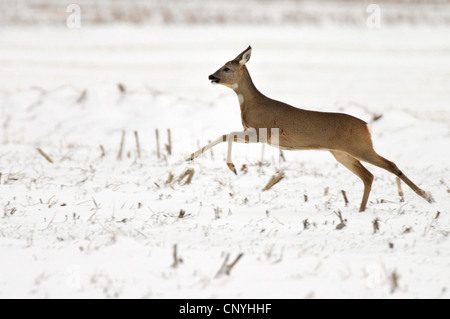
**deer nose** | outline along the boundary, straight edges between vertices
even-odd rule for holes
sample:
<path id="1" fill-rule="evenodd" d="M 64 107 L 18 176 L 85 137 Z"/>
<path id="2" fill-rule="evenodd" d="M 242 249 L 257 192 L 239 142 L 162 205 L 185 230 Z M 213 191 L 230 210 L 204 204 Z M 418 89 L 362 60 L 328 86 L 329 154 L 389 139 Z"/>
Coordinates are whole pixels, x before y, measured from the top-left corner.
<path id="1" fill-rule="evenodd" d="M 210 83 L 217 84 L 220 82 L 220 81 L 221 80 L 213 75 L 211 75 L 207 78 L 212 82 Z"/>

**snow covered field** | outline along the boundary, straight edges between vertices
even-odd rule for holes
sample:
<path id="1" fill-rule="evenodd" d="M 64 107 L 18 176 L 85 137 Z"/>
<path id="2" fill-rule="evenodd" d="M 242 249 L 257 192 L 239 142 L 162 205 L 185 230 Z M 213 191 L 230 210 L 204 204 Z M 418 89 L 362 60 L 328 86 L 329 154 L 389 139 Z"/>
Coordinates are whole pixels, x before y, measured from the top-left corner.
<path id="1" fill-rule="evenodd" d="M 450 32 L 448 28 L 405 27 L 370 30 L 365 28 L 229 26 L 136 26 L 118 25 L 90 27 L 73 30 L 62 27 L 5 27 L 0 30 L 0 110 L 1 114 L 0 155 L 0 199 L 3 209 L 0 219 L 0 297 L 59 298 L 147 297 L 152 298 L 450 298 Z M 367 164 L 376 177 L 366 212 L 358 213 L 363 187 L 362 182 L 335 161 L 328 152 L 284 152 L 286 162 L 279 158 L 279 150 L 259 145 L 234 145 L 233 158 L 239 176 L 232 174 L 225 165 L 225 144 L 191 163 L 184 162 L 188 154 L 220 135 L 241 128 L 238 101 L 232 90 L 210 84 L 206 77 L 251 44 L 254 50 L 248 67 L 256 85 L 266 95 L 306 109 L 347 112 L 371 123 L 376 152 L 395 162 L 408 177 L 434 196 L 436 203 L 430 205 L 404 185 L 404 203 L 400 201 L 394 176 Z M 268 191 L 261 190 L 276 171 L 284 171 L 286 177 Z M 229 275 L 218 273 L 227 255 L 230 262 L 243 253 Z M 195 169 L 191 184 L 176 181 L 186 169 Z M 172 155 L 166 154 L 167 129 L 171 129 Z M 161 157 L 156 154 L 155 129 L 159 129 Z M 123 130 L 125 135 L 122 159 L 117 159 Z M 138 132 L 141 153 L 138 157 L 134 131 Z M 174 265 L 174 244 L 182 261 Z M 48 162 L 36 149 L 41 148 L 54 163 Z M 339 211 L 346 225 L 339 230 Z M 345 205 L 341 190 L 346 192 L 350 204 Z M 174 181 L 166 183 L 171 173 Z"/>

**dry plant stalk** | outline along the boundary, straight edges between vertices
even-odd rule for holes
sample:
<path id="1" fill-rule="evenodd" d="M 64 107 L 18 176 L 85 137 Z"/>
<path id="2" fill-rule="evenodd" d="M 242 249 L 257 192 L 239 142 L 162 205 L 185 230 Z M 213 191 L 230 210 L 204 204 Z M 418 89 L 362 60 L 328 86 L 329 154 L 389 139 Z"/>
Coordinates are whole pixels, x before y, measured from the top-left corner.
<path id="1" fill-rule="evenodd" d="M 343 190 L 341 190 L 341 192 L 343 195 L 345 203 L 345 205 L 346 207 L 349 203 L 348 199 L 346 195 L 346 192 Z"/>
<path id="2" fill-rule="evenodd" d="M 172 265 L 170 266 L 173 268 L 177 268 L 178 265 L 183 262 L 182 258 L 178 257 L 177 250 L 177 246 L 178 245 L 174 244 L 173 249 L 173 257 L 174 261 Z"/>
<path id="3" fill-rule="evenodd" d="M 242 257 L 244 253 L 240 253 L 236 258 L 231 264 L 227 264 L 229 259 L 230 254 L 227 254 L 222 265 L 217 273 L 215 277 L 217 278 L 224 274 L 228 276 L 231 272 L 233 268 Z"/>
<path id="4" fill-rule="evenodd" d="M 265 148 L 265 144 L 262 144 L 261 151 L 261 158 L 259 162 L 258 163 L 258 164 L 261 169 L 264 163 L 264 156 Z"/>
<path id="5" fill-rule="evenodd" d="M 166 185 L 172 183 L 174 177 L 175 176 L 171 173 L 170 172 L 168 178 L 165 182 Z"/>
<path id="6" fill-rule="evenodd" d="M 159 159 L 160 157 L 160 152 L 159 137 L 159 130 L 157 129 L 155 129 L 156 144 L 157 156 Z"/>
<path id="7" fill-rule="evenodd" d="M 262 144 L 261 155 L 261 166 L 264 161 L 265 144 Z"/>
<path id="8" fill-rule="evenodd" d="M 373 225 L 374 232 L 373 232 L 374 234 L 378 232 L 379 230 L 379 219 L 377 218 L 375 218 L 372 223 Z"/>
<path id="9" fill-rule="evenodd" d="M 92 200 L 94 204 L 96 209 L 100 208 L 99 207 L 94 197 L 92 197 Z"/>
<path id="10" fill-rule="evenodd" d="M 122 83 L 118 83 L 117 85 L 119 90 L 121 93 L 125 93 L 126 92 L 126 88 L 125 87 Z"/>
<path id="11" fill-rule="evenodd" d="M 138 157 L 139 158 L 141 157 L 140 146 L 138 135 L 138 131 L 134 131 L 134 133 L 136 144 L 137 151 Z"/>
<path id="12" fill-rule="evenodd" d="M 179 220 L 180 219 L 184 218 L 186 213 L 186 211 L 182 209 L 181 208 L 178 216 Z"/>
<path id="13" fill-rule="evenodd" d="M 403 232 L 403 233 L 407 234 L 405 233 L 410 233 L 412 231 L 412 227 L 406 227 Z"/>
<path id="14" fill-rule="evenodd" d="M 215 159 L 214 158 L 213 148 L 210 148 L 210 151 L 211 159 Z M 211 143 L 211 140 L 208 140 L 208 143 Z"/>
<path id="15" fill-rule="evenodd" d="M 373 122 L 377 121 L 383 117 L 383 114 L 374 114 L 372 119 L 372 123 Z"/>
<path id="16" fill-rule="evenodd" d="M 280 148 L 280 152 L 279 157 L 284 161 L 282 162 L 286 162 L 286 159 L 282 150 Z"/>
<path id="17" fill-rule="evenodd" d="M 276 184 L 282 179 L 286 176 L 285 175 L 283 171 L 282 171 L 273 175 L 267 184 L 263 189 L 263 191 L 266 191 L 273 187 Z"/>
<path id="18" fill-rule="evenodd" d="M 190 184 L 192 180 L 194 173 L 194 169 L 187 169 L 183 174 L 182 173 L 178 179 L 178 183 L 182 183 L 181 182 L 187 175 L 187 178 L 184 184 L 182 185 Z"/>
<path id="19" fill-rule="evenodd" d="M 399 277 L 399 276 L 395 270 L 394 270 L 391 275 L 390 277 L 391 285 L 391 293 L 394 293 L 399 287 L 398 281 Z"/>
<path id="20" fill-rule="evenodd" d="M 86 100 L 87 95 L 87 91 L 85 90 L 84 89 L 76 101 L 78 103 L 80 103 Z"/>
<path id="21" fill-rule="evenodd" d="M 216 274 L 215 278 L 216 277 L 217 278 L 224 274 L 226 266 L 227 266 L 227 263 L 229 258 L 229 254 L 227 254 L 221 266 Z"/>
<path id="22" fill-rule="evenodd" d="M 119 151 L 117 156 L 117 160 L 121 160 L 122 158 L 123 149 L 124 145 L 125 135 L 125 130 L 122 130 L 122 135 L 120 145 Z"/>
<path id="23" fill-rule="evenodd" d="M 216 207 L 215 209 L 214 207 L 215 219 L 220 219 L 220 214 L 222 213 L 222 209 L 220 207 Z"/>
<path id="24" fill-rule="evenodd" d="M 310 224 L 308 220 L 309 219 L 305 219 L 303 220 L 303 224 L 304 230 L 305 230 L 309 228 Z"/>
<path id="25" fill-rule="evenodd" d="M 243 253 L 240 253 L 236 258 L 231 264 L 226 266 L 225 273 L 226 275 L 230 275 L 231 271 L 233 268 L 242 257 L 243 255 Z"/>
<path id="26" fill-rule="evenodd" d="M 400 202 L 404 202 L 404 196 L 403 191 L 401 186 L 401 182 L 399 177 L 396 177 L 396 181 L 397 185 L 398 193 L 400 197 Z"/>
<path id="27" fill-rule="evenodd" d="M 37 148 L 37 150 L 48 162 L 53 163 L 53 161 L 41 148 Z"/>
<path id="28" fill-rule="evenodd" d="M 168 144 L 165 145 L 166 150 L 169 156 L 170 155 L 172 154 L 172 149 L 171 134 L 171 130 L 169 129 L 167 129 L 168 139 Z"/>
<path id="29" fill-rule="evenodd" d="M 105 155 L 105 150 L 102 144 L 99 145 L 99 146 L 101 153 L 100 157 L 104 157 Z"/>
<path id="30" fill-rule="evenodd" d="M 345 227 L 346 225 L 345 221 L 342 216 L 342 214 L 339 210 L 336 214 L 336 212 L 334 212 L 338 217 L 340 221 L 340 222 L 336 227 L 336 229 L 340 230 L 341 229 Z"/>

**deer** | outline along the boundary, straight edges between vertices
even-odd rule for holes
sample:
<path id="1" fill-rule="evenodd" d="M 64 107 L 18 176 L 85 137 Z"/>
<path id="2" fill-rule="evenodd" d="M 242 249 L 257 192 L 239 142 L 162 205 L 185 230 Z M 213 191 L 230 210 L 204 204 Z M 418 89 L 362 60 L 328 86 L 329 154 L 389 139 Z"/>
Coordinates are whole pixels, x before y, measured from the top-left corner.
<path id="1" fill-rule="evenodd" d="M 252 49 L 250 45 L 234 59 L 225 63 L 222 67 L 208 77 L 212 84 L 220 84 L 232 89 L 237 95 L 241 113 L 241 120 L 244 130 L 222 135 L 190 155 L 187 161 L 191 161 L 219 143 L 228 142 L 227 157 L 227 166 L 236 175 L 236 169 L 231 159 L 232 143 L 264 143 L 277 147 L 283 150 L 322 150 L 329 151 L 337 161 L 361 179 L 364 185 L 363 195 L 359 210 L 359 212 L 365 211 L 374 178 L 373 174 L 362 165 L 361 161 L 366 162 L 386 170 L 398 177 L 416 193 L 430 203 L 434 202 L 433 197 L 413 183 L 394 163 L 379 155 L 375 152 L 368 123 L 349 114 L 341 113 L 321 112 L 297 108 L 264 95 L 257 89 L 253 82 L 246 65 L 251 56 Z"/>

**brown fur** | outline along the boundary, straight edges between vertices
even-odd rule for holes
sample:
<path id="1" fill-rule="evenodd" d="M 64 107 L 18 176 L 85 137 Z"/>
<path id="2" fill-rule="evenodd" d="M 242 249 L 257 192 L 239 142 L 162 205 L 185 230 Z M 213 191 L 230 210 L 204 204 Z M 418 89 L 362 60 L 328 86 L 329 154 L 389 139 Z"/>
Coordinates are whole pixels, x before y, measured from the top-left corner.
<path id="1" fill-rule="evenodd" d="M 272 140 L 270 134 L 272 128 L 277 128 L 279 132 L 279 148 L 290 150 L 329 150 L 336 160 L 360 178 L 364 184 L 364 192 L 360 208 L 360 212 L 365 210 L 374 176 L 359 162 L 364 161 L 387 170 L 400 178 L 419 195 L 429 202 L 433 201 L 432 197 L 409 180 L 397 167 L 394 163 L 378 155 L 373 148 L 371 136 L 366 122 L 347 114 L 322 112 L 300 109 L 279 101 L 267 97 L 258 91 L 251 78 L 245 63 L 249 60 L 251 52 L 250 46 L 233 60 L 228 62 L 208 78 L 213 81 L 233 89 L 239 98 L 240 102 L 242 124 L 245 130 L 252 128 L 259 132 L 259 129 L 267 129 L 269 134 L 268 141 Z M 191 159 L 195 158 L 197 153 L 191 155 Z"/>

